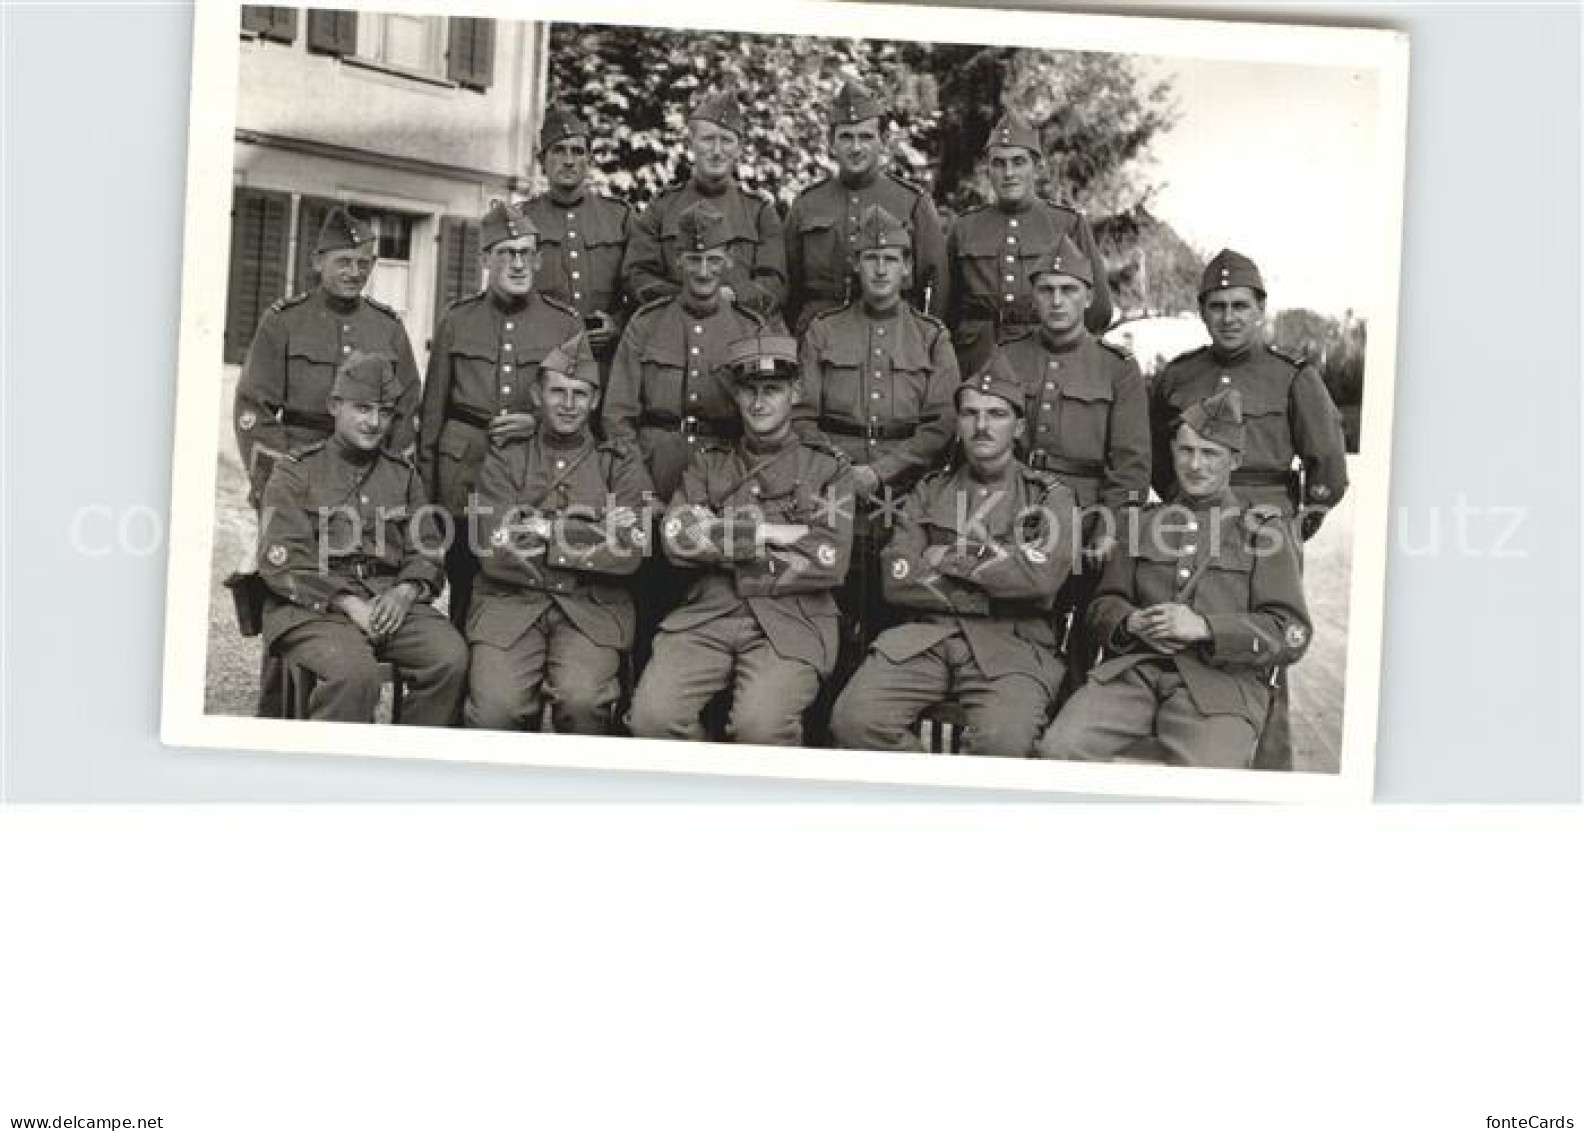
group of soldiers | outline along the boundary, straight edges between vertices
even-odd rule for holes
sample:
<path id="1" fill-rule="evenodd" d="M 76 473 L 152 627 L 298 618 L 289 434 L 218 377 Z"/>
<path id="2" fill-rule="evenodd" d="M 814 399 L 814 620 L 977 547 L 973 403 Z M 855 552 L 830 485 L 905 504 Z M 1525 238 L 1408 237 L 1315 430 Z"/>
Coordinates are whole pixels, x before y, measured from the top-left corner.
<path id="1" fill-rule="evenodd" d="M 311 718 L 370 721 L 380 692 L 379 661 L 394 663 L 407 687 L 403 723 L 539 730 L 547 710 L 556 731 L 917 751 L 921 717 L 948 700 L 960 707 L 965 753 L 1105 760 L 1134 754 L 1215 767 L 1290 766 L 1284 671 L 1310 643 L 1299 550 L 1347 488 L 1340 418 L 1315 370 L 1264 344 L 1265 284 L 1251 259 L 1223 250 L 1205 269 L 1199 305 L 1213 344 L 1173 361 L 1148 388 L 1131 357 L 1097 338 L 1113 317 L 1105 269 L 1084 216 L 1037 195 L 1044 159 L 1036 129 L 1010 113 L 994 126 L 983 155 L 995 201 L 943 225 L 927 193 L 883 168 L 887 109 L 861 84 L 846 84 L 830 107 L 829 144 L 838 172 L 800 194 L 787 215 L 736 181 L 746 125 L 732 93 L 702 97 L 687 122 L 692 171 L 639 212 L 590 188 L 591 129 L 571 112 L 549 111 L 538 142 L 549 190 L 525 203 L 492 202 L 480 226 L 485 289 L 452 305 L 439 323 L 421 381 L 400 319 L 362 293 L 374 264 L 373 232 L 342 208 L 328 216 L 313 253 L 319 288 L 276 303 L 262 320 L 240 377 L 233 421 L 260 515 L 258 571 L 268 589 L 260 712 L 271 714 L 282 661 L 312 672 Z M 432 604 L 448 589 L 448 620 Z"/>

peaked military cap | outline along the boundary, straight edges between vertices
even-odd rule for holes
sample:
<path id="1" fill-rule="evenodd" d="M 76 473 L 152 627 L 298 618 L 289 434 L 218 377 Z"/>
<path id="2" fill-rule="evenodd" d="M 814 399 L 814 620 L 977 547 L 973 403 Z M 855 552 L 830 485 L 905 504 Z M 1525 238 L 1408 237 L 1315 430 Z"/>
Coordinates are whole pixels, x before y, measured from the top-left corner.
<path id="1" fill-rule="evenodd" d="M 314 249 L 315 253 L 355 248 L 375 239 L 375 234 L 370 225 L 354 216 L 344 207 L 337 206 L 327 215 L 318 234 Z"/>
<path id="2" fill-rule="evenodd" d="M 775 379 L 796 379 L 800 373 L 797 341 L 786 334 L 761 333 L 732 342 L 726 359 L 734 380 L 740 382 Z"/>
<path id="3" fill-rule="evenodd" d="M 481 223 L 481 247 L 486 250 L 505 240 L 532 237 L 537 241 L 540 232 L 523 211 L 521 205 L 514 203 L 507 203 L 493 199 Z"/>
<path id="4" fill-rule="evenodd" d="M 1031 284 L 1040 276 L 1047 274 L 1059 274 L 1079 279 L 1090 286 L 1094 286 L 1094 269 L 1090 261 L 1072 239 L 1070 234 L 1065 234 L 1054 251 L 1041 255 L 1027 274 Z"/>
<path id="5" fill-rule="evenodd" d="M 867 206 L 862 212 L 856 235 L 856 241 L 853 247 L 853 252 L 886 248 L 898 248 L 911 251 L 911 229 L 907 223 L 893 215 L 882 206 L 876 204 Z"/>
<path id="6" fill-rule="evenodd" d="M 705 95 L 696 102 L 689 115 L 688 121 L 710 121 L 742 137 L 746 132 L 745 121 L 742 110 L 735 94 L 729 90 Z"/>
<path id="7" fill-rule="evenodd" d="M 992 146 L 1010 146 L 1026 148 L 1037 157 L 1044 155 L 1038 130 L 1024 117 L 1016 112 L 1007 111 L 993 127 L 986 143 L 986 149 Z"/>
<path id="8" fill-rule="evenodd" d="M 391 359 L 381 354 L 354 351 L 337 368 L 330 395 L 349 402 L 393 406 L 399 401 L 402 391 Z"/>
<path id="9" fill-rule="evenodd" d="M 1020 416 L 1024 415 L 1024 390 L 1022 382 L 1004 353 L 997 350 L 957 387 L 954 393 L 954 405 L 960 408 L 962 395 L 966 390 L 996 396 L 1006 401 Z"/>
<path id="10" fill-rule="evenodd" d="M 540 363 L 541 370 L 555 373 L 582 381 L 597 389 L 601 387 L 600 367 L 584 332 L 580 330 L 570 338 L 551 350 Z"/>
<path id="11" fill-rule="evenodd" d="M 1199 289 L 1200 298 L 1211 291 L 1233 287 L 1248 287 L 1254 290 L 1263 298 L 1266 294 L 1265 286 L 1258 266 L 1248 257 L 1229 249 L 1222 249 L 1207 265 L 1202 276 Z"/>
<path id="12" fill-rule="evenodd" d="M 1240 454 L 1244 448 L 1245 431 L 1243 419 L 1241 394 L 1236 388 L 1226 388 L 1184 410 L 1178 424 L 1185 424 L 1201 437 L 1223 445 Z"/>
<path id="13" fill-rule="evenodd" d="M 831 104 L 830 117 L 832 125 L 847 125 L 884 116 L 887 110 L 864 84 L 856 80 L 849 80 L 842 85 Z"/>
<path id="14" fill-rule="evenodd" d="M 539 134 L 538 152 L 543 153 L 553 145 L 568 138 L 577 137 L 588 138 L 592 136 L 592 131 L 586 122 L 576 114 L 568 110 L 560 108 L 552 108 L 546 112 Z"/>
<path id="15" fill-rule="evenodd" d="M 678 214 L 677 225 L 683 252 L 699 252 L 722 245 L 730 239 L 731 231 L 724 214 L 706 201 L 699 200 Z"/>

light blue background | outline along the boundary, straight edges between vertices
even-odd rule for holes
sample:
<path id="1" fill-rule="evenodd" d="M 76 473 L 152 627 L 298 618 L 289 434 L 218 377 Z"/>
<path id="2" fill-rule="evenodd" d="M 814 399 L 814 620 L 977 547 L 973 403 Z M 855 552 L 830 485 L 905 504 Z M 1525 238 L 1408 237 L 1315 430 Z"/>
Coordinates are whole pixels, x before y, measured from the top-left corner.
<path id="1" fill-rule="evenodd" d="M 169 491 L 191 24 L 186 5 L 6 8 L 4 302 L 4 794 L 12 800 L 940 800 L 940 791 L 168 750 L 157 739 L 165 557 L 81 557 L 69 547 L 69 516 L 85 504 L 166 512 Z M 1404 278 L 1392 496 L 1394 549 L 1388 573 L 1377 796 L 1386 801 L 1577 801 L 1580 789 L 1579 316 L 1580 13 L 1573 7 L 1411 7 L 1380 6 L 1321 13 L 1325 22 L 1399 27 L 1411 32 L 1413 64 Z M 1451 509 L 1462 496 L 1469 505 L 1530 508 L 1513 544 L 1523 559 L 1405 555 L 1394 546 L 1404 526 L 1422 542 L 1431 508 Z M 1297 20 L 1299 9 L 1270 8 L 1264 19 Z"/>

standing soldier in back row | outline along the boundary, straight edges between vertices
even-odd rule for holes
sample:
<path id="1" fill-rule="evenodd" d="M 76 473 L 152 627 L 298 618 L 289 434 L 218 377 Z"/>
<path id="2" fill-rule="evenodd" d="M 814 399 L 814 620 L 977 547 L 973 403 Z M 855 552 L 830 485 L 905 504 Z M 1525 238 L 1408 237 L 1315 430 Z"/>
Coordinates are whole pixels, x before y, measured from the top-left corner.
<path id="1" fill-rule="evenodd" d="M 314 247 L 312 266 L 319 279 L 318 288 L 275 302 L 261 320 L 243 366 L 236 392 L 233 418 L 240 455 L 251 480 L 253 499 L 260 497 L 273 458 L 330 437 L 334 426 L 326 408 L 337 367 L 356 351 L 389 357 L 400 389 L 386 446 L 404 452 L 412 443 L 420 390 L 418 372 L 408 337 L 395 311 L 363 295 L 377 257 L 374 231 L 340 206 L 327 215 Z"/>
<path id="2" fill-rule="evenodd" d="M 969 374 L 982 368 L 997 344 L 1018 328 L 1038 325 L 1027 274 L 1037 259 L 1055 254 L 1063 237 L 1070 237 L 1094 268 L 1093 298 L 1085 315 L 1085 325 L 1094 333 L 1103 333 L 1112 319 L 1112 303 L 1103 263 L 1087 220 L 1077 210 L 1040 199 L 1036 185 L 1046 166 L 1038 131 L 1022 117 L 1008 113 L 993 128 L 984 153 L 995 203 L 966 212 L 953 226 L 948 240 L 949 288 L 945 320 L 952 329 L 962 371 Z"/>
<path id="3" fill-rule="evenodd" d="M 537 231 L 518 206 L 494 201 L 482 222 L 481 253 L 488 279 L 485 290 L 459 301 L 446 311 L 435 333 L 423 393 L 418 460 L 433 500 L 451 513 L 453 527 L 445 567 L 451 587 L 449 614 L 459 628 L 466 627 L 473 580 L 479 569 L 474 552 L 480 537 L 466 505 L 489 446 L 527 437 L 536 427 L 531 392 L 539 364 L 547 354 L 576 333 L 582 323 L 574 310 L 534 290 L 538 266 Z"/>
<path id="4" fill-rule="evenodd" d="M 677 221 L 693 205 L 704 201 L 721 214 L 726 226 L 724 243 L 730 264 L 723 283 L 728 299 L 773 322 L 780 314 L 786 291 L 785 249 L 782 224 L 774 204 L 766 197 L 743 189 L 734 178 L 747 126 L 735 95 L 728 92 L 703 96 L 691 112 L 687 125 L 692 169 L 690 179 L 672 184 L 650 203 L 635 224 L 622 267 L 628 293 L 639 304 L 673 296 L 681 290 L 681 255 L 686 249 Z"/>
<path id="5" fill-rule="evenodd" d="M 541 265 L 537 278 L 539 292 L 577 310 L 583 320 L 588 342 L 605 378 L 627 317 L 622 282 L 622 264 L 634 217 L 629 205 L 596 192 L 588 184 L 592 134 L 586 122 L 568 110 L 552 109 L 546 113 L 539 140 L 540 162 L 549 184 L 548 191 L 524 203 L 522 211 L 538 230 Z"/>
<path id="6" fill-rule="evenodd" d="M 1055 254 L 1038 260 L 1028 275 L 1040 328 L 1009 340 L 1000 351 L 1023 384 L 1026 396 L 1026 463 L 1049 472 L 1074 491 L 1083 514 L 1081 561 L 1058 602 L 1058 613 L 1071 616 L 1066 648 L 1068 688 L 1082 684 L 1096 650 L 1084 627 L 1088 602 L 1130 509 L 1145 505 L 1149 494 L 1151 449 L 1147 394 L 1139 367 L 1125 351 L 1101 341 L 1085 327 L 1084 316 L 1093 299 L 1094 267 L 1069 236 L 1064 236 Z"/>
<path id="7" fill-rule="evenodd" d="M 1155 381 L 1150 401 L 1155 451 L 1153 475 L 1158 494 L 1167 499 L 1178 485 L 1171 460 L 1174 423 L 1187 408 L 1229 388 L 1239 393 L 1246 436 L 1239 467 L 1231 473 L 1230 487 L 1246 505 L 1272 508 L 1294 521 L 1302 541 L 1314 535 L 1329 508 L 1340 502 L 1347 488 L 1346 452 L 1340 416 L 1316 369 L 1267 345 L 1263 338 L 1266 290 L 1257 264 L 1237 252 L 1223 249 L 1207 264 L 1200 283 L 1199 309 L 1213 343 L 1169 362 Z M 1287 684 L 1278 684 L 1255 763 L 1255 768 L 1291 769 Z"/>
<path id="8" fill-rule="evenodd" d="M 859 281 L 859 297 L 849 305 L 817 316 L 809 323 L 800 351 L 804 395 L 797 414 L 801 431 L 821 433 L 851 462 L 854 492 L 863 510 L 856 524 L 850 574 L 839 595 L 846 619 L 849 666 L 855 666 L 871 638 L 889 622 L 878 572 L 878 556 L 890 534 L 888 518 L 897 512 L 890 499 L 905 494 L 922 475 L 939 465 L 956 429 L 952 399 L 960 382 L 956 359 L 945 326 L 914 309 L 903 298 L 911 276 L 911 235 L 905 223 L 878 205 L 870 205 L 857 229 L 853 254 Z"/>
<path id="9" fill-rule="evenodd" d="M 904 296 L 919 311 L 938 317 L 944 308 L 946 263 L 944 228 L 928 193 L 881 166 L 885 155 L 886 108 L 861 83 L 851 81 L 843 85 L 831 107 L 828 139 L 839 172 L 807 188 L 793 203 L 786 221 L 786 260 L 788 276 L 787 322 L 799 336 L 816 314 L 843 306 L 858 298 L 853 269 L 864 212 L 877 205 L 908 224 L 910 233 L 911 276 Z"/>

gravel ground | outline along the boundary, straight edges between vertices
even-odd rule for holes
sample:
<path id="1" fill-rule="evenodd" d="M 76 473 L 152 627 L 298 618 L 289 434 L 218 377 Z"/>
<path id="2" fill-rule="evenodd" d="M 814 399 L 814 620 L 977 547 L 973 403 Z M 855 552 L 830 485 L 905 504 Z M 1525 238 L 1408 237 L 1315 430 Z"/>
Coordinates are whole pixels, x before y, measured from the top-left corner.
<path id="1" fill-rule="evenodd" d="M 1318 536 L 1306 546 L 1305 580 L 1315 636 L 1305 659 L 1291 673 L 1295 768 L 1308 771 L 1335 772 L 1339 766 L 1345 669 L 1345 638 L 1348 608 L 1348 582 L 1352 540 L 1352 504 L 1349 498 L 1330 516 Z M 223 410 L 216 507 L 215 547 L 210 598 L 210 638 L 207 669 L 206 710 L 211 714 L 248 715 L 253 713 L 260 659 L 259 638 L 245 639 L 237 635 L 229 591 L 220 583 L 250 551 L 256 533 L 254 516 L 246 501 L 246 483 L 232 439 L 229 411 L 237 371 L 229 366 L 224 374 Z"/>

